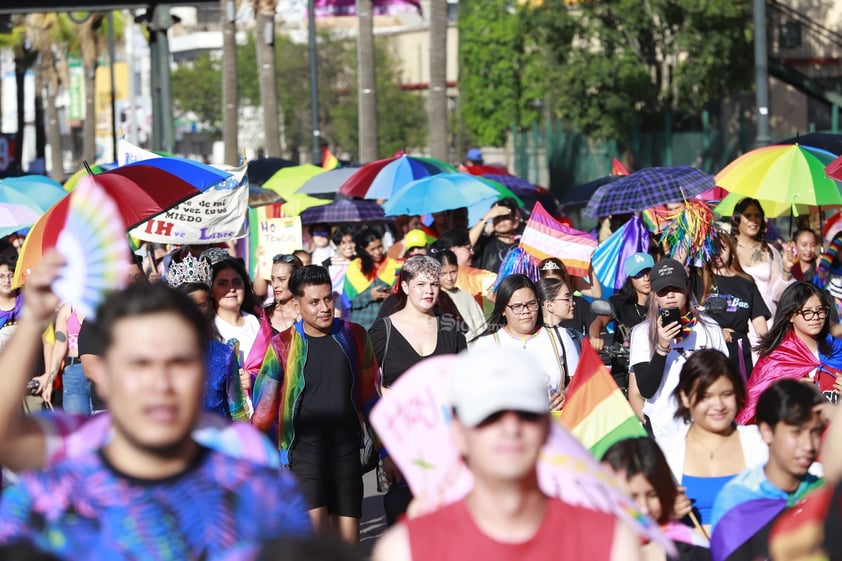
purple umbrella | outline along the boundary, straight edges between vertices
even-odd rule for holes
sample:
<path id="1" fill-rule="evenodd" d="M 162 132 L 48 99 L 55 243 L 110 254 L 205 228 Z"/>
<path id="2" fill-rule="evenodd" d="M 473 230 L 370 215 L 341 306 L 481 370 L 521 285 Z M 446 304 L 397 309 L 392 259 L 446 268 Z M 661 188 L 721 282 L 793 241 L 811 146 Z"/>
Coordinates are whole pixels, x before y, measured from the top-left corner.
<path id="1" fill-rule="evenodd" d="M 536 190 L 536 186 L 523 178 L 509 175 L 495 174 L 484 174 L 483 177 L 490 179 L 512 189 Z"/>
<path id="2" fill-rule="evenodd" d="M 325 223 L 329 224 L 369 222 L 376 221 L 382 222 L 387 220 L 382 206 L 373 201 L 349 199 L 343 198 L 329 204 L 310 208 L 302 212 L 300 216 L 303 225 Z"/>

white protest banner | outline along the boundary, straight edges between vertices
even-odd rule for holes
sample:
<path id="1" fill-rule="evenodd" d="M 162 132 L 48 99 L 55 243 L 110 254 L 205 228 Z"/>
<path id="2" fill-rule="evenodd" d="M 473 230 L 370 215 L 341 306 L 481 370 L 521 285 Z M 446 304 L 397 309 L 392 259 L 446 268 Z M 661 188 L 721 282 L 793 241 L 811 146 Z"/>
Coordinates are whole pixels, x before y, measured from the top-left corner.
<path id="1" fill-rule="evenodd" d="M 220 165 L 219 168 L 229 172 L 232 176 L 194 197 L 151 219 L 132 230 L 131 235 L 140 240 L 154 243 L 175 244 L 209 244 L 241 238 L 246 234 L 246 216 L 248 209 L 248 181 L 246 175 L 246 165 L 236 168 Z M 118 143 L 118 163 L 122 165 L 147 159 L 162 157 L 154 153 L 144 150 L 121 139 Z"/>
<path id="2" fill-rule="evenodd" d="M 259 252 L 258 257 L 259 269 L 265 278 L 269 279 L 272 266 L 272 258 L 278 254 L 289 254 L 303 247 L 301 219 L 297 216 L 292 217 L 260 219 L 257 226 L 258 230 L 258 244 Z"/>

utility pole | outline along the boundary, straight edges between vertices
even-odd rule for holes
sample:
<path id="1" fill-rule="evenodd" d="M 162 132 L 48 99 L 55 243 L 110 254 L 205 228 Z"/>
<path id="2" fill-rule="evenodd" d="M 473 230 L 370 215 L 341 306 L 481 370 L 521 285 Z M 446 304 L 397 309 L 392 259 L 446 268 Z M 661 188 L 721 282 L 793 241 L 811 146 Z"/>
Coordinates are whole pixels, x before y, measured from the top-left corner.
<path id="1" fill-rule="evenodd" d="M 154 6 L 152 20 L 149 27 L 150 37 L 151 78 L 153 118 L 152 144 L 154 150 L 174 151 L 174 132 L 172 102 L 172 92 L 167 31 L 171 21 L 170 9 L 168 5 L 158 5 Z"/>
<path id="2" fill-rule="evenodd" d="M 357 0 L 356 4 L 358 23 L 358 93 L 359 113 L 358 118 L 359 140 L 359 154 L 360 162 L 368 162 L 378 159 L 377 107 L 375 58 L 373 24 L 373 0 Z"/>
<path id="3" fill-rule="evenodd" d="M 315 0 L 308 0 L 308 41 L 309 61 L 311 109 L 312 145 L 311 154 L 311 164 L 319 166 L 322 162 L 321 147 L 321 140 L 319 110 L 318 75 L 317 66 L 317 44 L 315 14 Z"/>
<path id="4" fill-rule="evenodd" d="M 771 144 L 769 106 L 768 52 L 766 26 L 766 0 L 753 0 L 754 46 L 754 53 L 757 120 L 757 133 L 755 141 L 755 147 Z"/>

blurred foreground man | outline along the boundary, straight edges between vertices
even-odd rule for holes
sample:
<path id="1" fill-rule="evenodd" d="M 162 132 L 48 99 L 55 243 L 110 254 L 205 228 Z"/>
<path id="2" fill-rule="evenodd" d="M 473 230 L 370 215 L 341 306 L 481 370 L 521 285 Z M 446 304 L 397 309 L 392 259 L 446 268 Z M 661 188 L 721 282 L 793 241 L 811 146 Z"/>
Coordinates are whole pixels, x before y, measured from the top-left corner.
<path id="1" fill-rule="evenodd" d="M 544 495 L 539 487 L 536 464 L 548 434 L 550 418 L 546 383 L 540 369 L 500 351 L 478 357 L 474 355 L 452 374 L 450 393 L 453 410 L 452 431 L 456 446 L 474 477 L 474 487 L 464 499 L 434 512 L 399 524 L 384 535 L 373 551 L 373 561 L 433 560 L 442 561 L 526 561 L 573 559 L 632 561 L 640 559 L 639 542 L 631 530 L 608 514 L 570 505 Z"/>
<path id="2" fill-rule="evenodd" d="M 24 473 L 18 485 L 5 491 L 0 502 L 0 543 L 26 541 L 63 559 L 226 560 L 252 559 L 264 540 L 285 535 L 306 535 L 311 529 L 303 500 L 289 476 L 277 470 L 236 459 L 198 444 L 190 434 L 200 420 L 207 330 L 206 321 L 191 299 L 161 284 L 137 284 L 106 299 L 99 312 L 95 328 L 105 353 L 92 364 L 110 412 L 110 440 L 100 449 L 77 455 L 39 472 Z M 3 375 L 20 378 L 19 369 L 28 369 L 37 351 L 41 333 L 50 320 L 58 301 L 49 289 L 64 261 L 54 252 L 31 274 L 26 288 L 25 312 L 15 337 L 16 360 Z"/>

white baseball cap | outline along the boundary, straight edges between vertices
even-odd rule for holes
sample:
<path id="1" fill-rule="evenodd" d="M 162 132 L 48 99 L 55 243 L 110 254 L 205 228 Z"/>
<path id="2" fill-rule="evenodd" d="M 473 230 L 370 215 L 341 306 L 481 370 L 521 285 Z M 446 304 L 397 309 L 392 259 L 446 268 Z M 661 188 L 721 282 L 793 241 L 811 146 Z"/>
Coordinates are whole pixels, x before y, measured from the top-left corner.
<path id="1" fill-rule="evenodd" d="M 509 410 L 536 413 L 549 413 L 548 389 L 545 377 L 537 363 L 526 353 L 494 349 L 489 351 L 462 353 L 459 357 L 450 380 L 450 403 L 461 423 L 470 427 L 474 427 L 493 414 Z"/>

